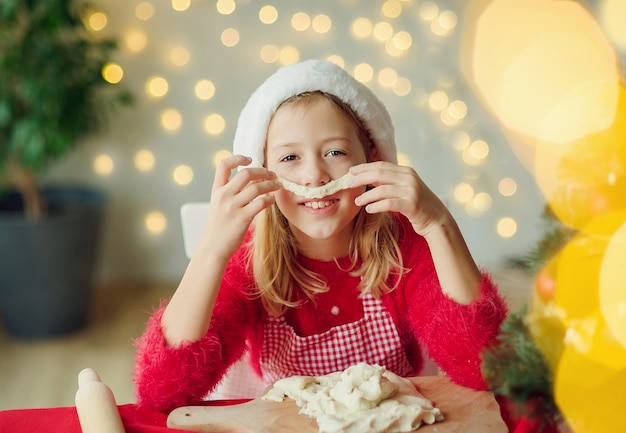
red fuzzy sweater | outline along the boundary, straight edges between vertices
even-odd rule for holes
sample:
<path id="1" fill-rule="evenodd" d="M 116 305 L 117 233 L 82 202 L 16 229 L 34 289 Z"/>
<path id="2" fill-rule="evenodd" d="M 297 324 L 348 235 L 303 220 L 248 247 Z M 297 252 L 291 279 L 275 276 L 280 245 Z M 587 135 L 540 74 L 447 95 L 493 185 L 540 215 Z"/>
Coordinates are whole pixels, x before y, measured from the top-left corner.
<path id="1" fill-rule="evenodd" d="M 137 352 L 134 373 L 138 403 L 160 411 L 167 411 L 180 406 L 198 404 L 219 382 L 230 365 L 239 359 L 248 347 L 253 365 L 259 371 L 259 356 L 263 342 L 263 324 L 266 313 L 258 299 L 249 295 L 254 292 L 255 283 L 245 265 L 245 246 L 229 262 L 214 311 L 210 329 L 202 340 L 171 347 L 165 343 L 160 322 L 164 307 L 159 308 L 149 320 L 145 332 L 136 342 Z M 405 268 L 411 270 L 403 276 L 398 287 L 381 298 L 394 319 L 408 358 L 417 375 L 423 367 L 422 348 L 452 380 L 459 384 L 478 389 L 485 389 L 486 385 L 480 373 L 480 353 L 488 345 L 493 343 L 507 312 L 506 305 L 488 276 L 483 274 L 480 299 L 469 305 L 461 305 L 448 298 L 441 290 L 427 243 L 423 238 L 415 233 L 406 219 L 398 217 L 400 228 L 400 244 Z M 359 320 L 363 317 L 363 309 L 356 290 L 358 279 L 341 270 L 349 261 L 340 258 L 339 263 L 300 258 L 306 267 L 324 276 L 331 286 L 329 292 L 315 296 L 316 302 L 305 302 L 299 307 L 287 312 L 285 318 L 299 335 L 306 336 L 325 332 L 331 327 Z"/>

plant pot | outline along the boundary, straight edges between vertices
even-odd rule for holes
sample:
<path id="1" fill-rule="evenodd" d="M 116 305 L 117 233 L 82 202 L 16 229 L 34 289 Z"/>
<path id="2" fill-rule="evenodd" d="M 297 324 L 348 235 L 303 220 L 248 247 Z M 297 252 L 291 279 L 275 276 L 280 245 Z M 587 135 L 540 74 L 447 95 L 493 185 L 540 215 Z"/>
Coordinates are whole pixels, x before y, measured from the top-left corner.
<path id="1" fill-rule="evenodd" d="M 74 187 L 52 187 L 44 190 L 43 194 L 48 204 L 48 215 L 36 222 L 23 218 L 21 197 L 16 193 L 0 196 L 0 317 L 8 334 L 17 338 L 34 339 L 63 335 L 80 329 L 86 324 L 93 292 L 93 278 L 105 201 L 104 194 L 93 190 Z"/>

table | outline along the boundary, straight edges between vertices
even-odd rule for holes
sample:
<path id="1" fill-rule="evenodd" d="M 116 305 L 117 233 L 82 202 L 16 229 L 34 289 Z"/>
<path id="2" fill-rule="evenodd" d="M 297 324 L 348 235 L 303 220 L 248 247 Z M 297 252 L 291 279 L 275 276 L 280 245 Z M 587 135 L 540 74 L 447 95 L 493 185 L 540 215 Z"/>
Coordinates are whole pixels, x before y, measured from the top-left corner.
<path id="1" fill-rule="evenodd" d="M 30 433 L 34 432 L 59 433 L 81 433 L 76 407 L 58 407 L 54 408 L 20 409 L 0 411 L 0 433 Z M 127 433 L 164 433 L 185 432 L 182 430 L 170 429 L 166 427 L 167 414 L 154 411 L 140 407 L 135 404 L 126 404 L 117 406 Z M 515 419 L 511 414 L 509 402 L 502 398 L 495 398 L 500 405 L 502 418 L 507 425 L 510 432 L 515 433 L 538 433 L 540 426 L 540 422 L 526 419 Z M 223 400 L 207 402 L 207 405 L 227 405 L 241 403 L 249 400 Z M 541 433 L 559 433 L 555 428 L 545 428 Z"/>

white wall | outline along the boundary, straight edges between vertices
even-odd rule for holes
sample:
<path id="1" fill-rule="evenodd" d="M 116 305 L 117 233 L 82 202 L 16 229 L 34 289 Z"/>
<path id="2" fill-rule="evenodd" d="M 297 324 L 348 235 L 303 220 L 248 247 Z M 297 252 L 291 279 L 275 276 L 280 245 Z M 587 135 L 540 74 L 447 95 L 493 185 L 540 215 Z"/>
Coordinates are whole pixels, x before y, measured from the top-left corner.
<path id="1" fill-rule="evenodd" d="M 99 274 L 99 280 L 116 280 L 128 278 L 179 280 L 187 263 L 183 248 L 179 209 L 184 202 L 209 200 L 214 170 L 213 158 L 217 151 L 230 149 L 238 115 L 251 91 L 279 66 L 281 62 L 267 63 L 259 55 L 261 48 L 271 43 L 279 49 L 291 46 L 297 50 L 300 59 L 340 56 L 349 72 L 362 63 L 370 64 L 375 77 L 367 83 L 386 104 L 395 122 L 398 148 L 402 158 L 410 163 L 449 206 L 456 217 L 477 260 L 483 266 L 496 267 L 508 258 L 526 253 L 534 244 L 541 230 L 539 218 L 544 202 L 531 176 L 516 158 L 496 123 L 476 99 L 458 69 L 458 43 L 462 35 L 462 1 L 399 1 L 403 13 L 395 18 L 384 17 L 380 1 L 332 0 L 304 1 L 293 0 L 237 1 L 233 12 L 225 15 L 218 12 L 215 1 L 194 0 L 188 9 L 177 12 L 167 0 L 102 0 L 100 4 L 109 20 L 102 34 L 119 36 L 120 48 L 115 60 L 125 71 L 121 84 L 135 93 L 138 104 L 115 119 L 108 132 L 90 139 L 72 156 L 53 167 L 49 179 L 79 181 L 100 187 L 108 193 L 109 200 Z M 385 53 L 385 44 L 371 36 L 361 39 L 352 35 L 352 22 L 361 16 L 374 23 L 390 23 L 395 33 L 405 31 L 412 35 L 412 46 L 403 57 L 395 57 Z M 427 99 L 434 91 L 445 91 L 450 101 L 459 100 L 467 105 L 467 116 L 456 125 L 448 126 L 441 122 L 439 111 L 429 108 Z M 487 193 L 491 199 L 490 209 L 471 215 L 453 196 L 454 187 L 463 181 L 472 185 L 475 193 Z M 463 162 L 462 152 L 455 148 L 460 134 L 467 134 L 471 141 L 484 140 L 489 146 L 489 155 L 481 164 L 472 166 Z M 291 19 L 296 12 L 306 12 L 311 18 L 321 14 L 329 16 L 333 24 L 329 32 L 321 34 L 310 28 L 302 32 L 292 28 Z M 399 97 L 377 81 L 377 74 L 384 68 L 392 68 L 411 83 L 411 93 Z M 457 24 L 444 36 L 436 36 L 431 29 L 433 20 L 421 18 L 435 5 L 437 13 L 457 18 Z M 167 94 L 159 98 L 151 97 L 145 90 L 148 79 L 159 75 L 170 83 Z M 217 136 L 210 135 L 202 128 L 205 117 L 218 112 L 225 120 L 225 129 Z M 181 114 L 182 124 L 176 131 L 166 131 L 160 124 L 161 113 L 173 108 Z M 194 94 L 194 85 L 201 79 L 210 79 L 216 87 L 214 98 L 202 102 Z M 134 166 L 135 154 L 141 150 L 149 150 L 155 157 L 154 168 L 143 173 Z M 517 233 L 509 239 L 497 234 L 496 225 L 502 217 L 512 217 L 517 223 Z M 163 231 L 153 233 L 146 229 L 145 218 L 151 212 L 160 212 L 167 223 Z M 174 168 L 186 164 L 193 172 L 193 182 L 183 186 L 176 184 L 172 177 Z M 274 5 L 279 16 L 274 24 L 262 24 L 258 18 L 259 9 L 268 4 Z M 185 47 L 191 56 L 186 66 L 174 66 L 169 57 L 174 47 Z M 144 49 L 135 52 L 127 46 L 126 38 L 137 30 L 145 35 L 147 43 Z M 517 182 L 517 192 L 508 198 L 498 193 L 498 181 L 508 176 Z M 113 171 L 105 175 L 94 173 L 93 160 L 102 154 L 113 162 Z M 234 47 L 226 47 L 219 39 L 226 28 L 236 29 L 241 37 Z M 149 20 L 137 18 L 137 6 L 152 5 L 154 12 Z"/>

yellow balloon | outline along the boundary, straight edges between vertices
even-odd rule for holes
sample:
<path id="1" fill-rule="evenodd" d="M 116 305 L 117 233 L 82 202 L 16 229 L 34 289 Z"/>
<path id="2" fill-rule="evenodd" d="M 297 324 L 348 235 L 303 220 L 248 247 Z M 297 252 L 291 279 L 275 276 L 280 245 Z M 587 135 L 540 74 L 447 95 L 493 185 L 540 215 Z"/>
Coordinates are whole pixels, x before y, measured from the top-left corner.
<path id="1" fill-rule="evenodd" d="M 554 387 L 555 401 L 574 433 L 616 433 L 625 431 L 626 425 L 623 412 L 626 407 L 626 350 L 614 337 L 600 313 L 597 309 L 591 315 L 568 328 L 566 335 L 566 345 L 556 372 Z"/>
<path id="2" fill-rule="evenodd" d="M 554 303 L 563 313 L 565 320 L 573 320 L 585 317 L 600 306 L 600 274 L 605 258 L 607 248 L 615 233 L 626 220 L 626 210 L 622 211 L 607 213 L 596 218 L 584 227 L 580 231 L 561 251 L 557 257 L 555 277 Z M 621 256 L 626 258 L 626 252 Z M 620 281 L 626 281 L 623 277 Z"/>
<path id="3" fill-rule="evenodd" d="M 600 269 L 607 243 L 607 238 L 595 235 L 580 234 L 574 237 L 563 249 L 559 255 L 558 267 L 556 276 L 554 302 L 564 313 L 564 319 L 569 320 L 585 317 L 599 306 L 599 297 L 598 293 Z"/>
<path id="4" fill-rule="evenodd" d="M 601 311 L 609 327 L 623 347 L 626 349 L 626 277 L 624 274 L 626 270 L 626 216 L 624 216 L 621 227 L 616 231 L 609 241 L 601 267 L 599 298 Z"/>
<path id="5" fill-rule="evenodd" d="M 574 229 L 581 229 L 593 219 L 602 214 L 626 209 L 626 87 L 621 84 L 616 115 L 612 124 L 602 131 L 565 144 L 558 144 L 545 142 L 537 143 L 534 156 L 534 172 L 537 183 L 551 208 L 560 220 Z"/>

